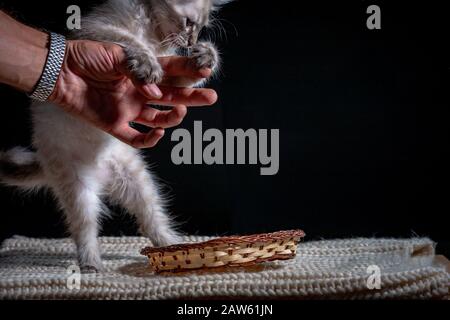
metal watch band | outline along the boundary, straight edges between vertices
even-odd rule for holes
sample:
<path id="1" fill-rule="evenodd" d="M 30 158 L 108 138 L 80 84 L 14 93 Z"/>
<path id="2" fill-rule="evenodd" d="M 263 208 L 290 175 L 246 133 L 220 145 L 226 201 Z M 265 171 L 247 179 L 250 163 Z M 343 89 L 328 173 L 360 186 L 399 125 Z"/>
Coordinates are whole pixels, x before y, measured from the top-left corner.
<path id="1" fill-rule="evenodd" d="M 55 33 L 50 33 L 50 47 L 45 67 L 40 79 L 33 92 L 30 96 L 33 99 L 40 101 L 46 101 L 52 93 L 54 89 L 64 60 L 66 48 L 66 41 L 65 37 L 59 34 Z"/>

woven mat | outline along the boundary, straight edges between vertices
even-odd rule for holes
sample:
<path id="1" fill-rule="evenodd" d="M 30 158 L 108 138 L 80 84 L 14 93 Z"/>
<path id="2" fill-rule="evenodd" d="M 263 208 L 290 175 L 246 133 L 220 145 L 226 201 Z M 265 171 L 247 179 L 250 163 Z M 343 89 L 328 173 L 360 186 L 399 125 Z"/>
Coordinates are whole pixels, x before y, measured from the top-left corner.
<path id="1" fill-rule="evenodd" d="M 69 239 L 38 239 L 15 237 L 4 241 L 0 250 L 0 299 L 160 299 L 201 298 L 295 298 L 302 299 L 319 298 L 332 299 L 339 298 L 367 299 L 394 298 L 449 299 L 449 275 L 443 266 L 434 262 L 434 244 L 431 240 L 422 238 L 405 240 L 383 239 L 360 239 L 305 242 L 299 244 L 297 257 L 292 260 L 266 263 L 259 266 L 210 271 L 203 271 L 166 275 L 158 275 L 148 270 L 147 259 L 139 254 L 139 250 L 149 244 L 148 239 L 137 237 L 106 237 L 100 239 L 106 271 L 100 274 L 74 274 L 75 256 L 75 247 Z M 205 241 L 207 237 L 186 237 L 186 242 Z"/>

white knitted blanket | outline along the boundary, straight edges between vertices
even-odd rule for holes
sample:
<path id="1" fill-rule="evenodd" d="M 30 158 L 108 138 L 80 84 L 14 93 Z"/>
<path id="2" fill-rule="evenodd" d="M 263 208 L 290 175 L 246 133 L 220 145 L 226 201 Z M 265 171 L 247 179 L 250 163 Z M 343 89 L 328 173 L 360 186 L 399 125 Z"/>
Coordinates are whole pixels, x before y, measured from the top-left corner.
<path id="1" fill-rule="evenodd" d="M 157 275 L 148 270 L 146 258 L 139 254 L 140 249 L 150 244 L 147 239 L 136 237 L 106 237 L 100 239 L 106 272 L 98 274 L 77 274 L 74 244 L 68 239 L 37 239 L 14 237 L 3 242 L 0 251 L 0 299 L 158 299 L 238 297 L 245 298 L 350 298 L 363 299 L 398 298 L 445 299 L 449 297 L 449 276 L 444 266 L 434 263 L 434 244 L 431 240 L 422 238 L 405 240 L 383 239 L 360 239 L 305 242 L 299 244 L 297 257 L 291 260 L 266 263 L 260 266 L 232 269 L 224 271 L 201 271 L 169 275 Z M 186 242 L 205 241 L 207 237 L 187 237 Z"/>

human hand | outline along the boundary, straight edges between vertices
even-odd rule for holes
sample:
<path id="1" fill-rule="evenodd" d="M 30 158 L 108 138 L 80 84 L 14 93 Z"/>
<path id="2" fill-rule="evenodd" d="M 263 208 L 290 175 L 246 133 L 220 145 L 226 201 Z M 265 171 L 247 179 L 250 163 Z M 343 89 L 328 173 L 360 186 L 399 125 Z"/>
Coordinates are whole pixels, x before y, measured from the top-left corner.
<path id="1" fill-rule="evenodd" d="M 81 40 L 67 42 L 66 57 L 53 93 L 48 100 L 58 105 L 71 114 L 77 116 L 126 143 L 137 148 L 149 148 L 155 146 L 164 134 L 164 129 L 179 125 L 187 113 L 187 106 L 194 106 L 213 105 L 217 99 L 217 94 L 211 89 L 182 88 L 159 86 L 152 84 L 144 84 L 134 80 L 128 71 L 126 63 L 126 57 L 121 47 L 114 44 Z M 186 57 L 166 57 L 158 59 L 167 77 L 179 77 L 206 78 L 211 74 L 211 70 L 205 69 L 197 70 L 191 62 Z M 135 122 L 154 128 L 147 134 L 141 133 L 129 126 L 129 122 Z M 161 111 L 147 105 L 150 103 L 173 106 L 170 111 Z"/>

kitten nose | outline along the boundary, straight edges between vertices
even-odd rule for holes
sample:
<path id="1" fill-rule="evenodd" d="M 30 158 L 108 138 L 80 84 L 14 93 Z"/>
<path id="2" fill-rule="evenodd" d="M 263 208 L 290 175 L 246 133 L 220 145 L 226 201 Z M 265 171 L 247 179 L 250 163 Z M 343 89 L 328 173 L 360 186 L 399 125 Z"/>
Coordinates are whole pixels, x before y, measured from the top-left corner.
<path id="1" fill-rule="evenodd" d="M 189 38 L 188 43 L 189 47 L 190 47 L 196 44 L 197 42 L 197 35 L 191 35 Z"/>

